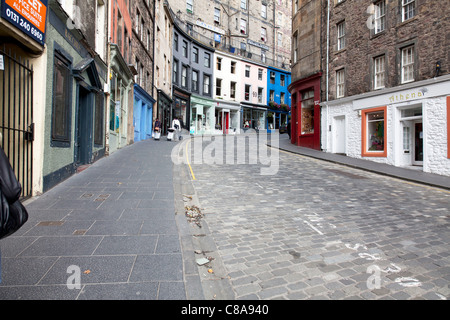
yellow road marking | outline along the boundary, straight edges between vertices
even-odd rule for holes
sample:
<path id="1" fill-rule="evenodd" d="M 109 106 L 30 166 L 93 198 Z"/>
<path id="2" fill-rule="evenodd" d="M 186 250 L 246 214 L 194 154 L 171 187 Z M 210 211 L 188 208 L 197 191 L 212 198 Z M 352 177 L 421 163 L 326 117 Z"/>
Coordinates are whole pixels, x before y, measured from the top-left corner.
<path id="1" fill-rule="evenodd" d="M 188 146 L 189 146 L 191 141 L 190 142 L 190 138 L 186 144 L 186 157 L 187 163 L 189 167 L 193 180 L 196 180 L 194 173 L 189 161 Z"/>

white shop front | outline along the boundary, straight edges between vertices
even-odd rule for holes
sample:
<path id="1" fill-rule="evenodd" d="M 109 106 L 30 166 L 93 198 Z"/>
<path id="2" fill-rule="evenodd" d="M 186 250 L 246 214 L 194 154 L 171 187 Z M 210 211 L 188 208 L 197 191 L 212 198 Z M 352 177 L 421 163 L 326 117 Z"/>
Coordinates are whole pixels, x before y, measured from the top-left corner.
<path id="1" fill-rule="evenodd" d="M 360 158 L 401 167 L 405 167 L 431 173 L 450 176 L 449 128 L 450 76 L 441 77 L 377 91 L 321 103 L 321 123 L 322 135 L 321 139 L 322 149 L 327 152 L 344 154 L 351 157 Z"/>

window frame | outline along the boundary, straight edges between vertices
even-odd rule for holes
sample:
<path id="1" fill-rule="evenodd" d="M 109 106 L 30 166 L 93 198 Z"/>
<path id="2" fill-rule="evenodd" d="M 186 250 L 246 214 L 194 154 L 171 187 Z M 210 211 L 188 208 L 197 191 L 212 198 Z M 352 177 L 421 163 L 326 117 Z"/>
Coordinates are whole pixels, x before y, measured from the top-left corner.
<path id="1" fill-rule="evenodd" d="M 203 74 L 203 94 L 209 96 L 211 96 L 211 75 L 209 74 Z M 206 83 L 206 79 L 208 79 L 208 83 Z M 207 90 L 204 89 L 207 88 Z"/>
<path id="2" fill-rule="evenodd" d="M 401 0 L 401 7 L 402 5 L 401 12 L 401 21 L 404 22 L 409 20 L 415 17 L 416 15 L 416 0 Z M 409 15 L 405 18 L 405 14 Z M 412 10 L 411 8 L 412 6 Z"/>
<path id="3" fill-rule="evenodd" d="M 415 55 L 416 52 L 414 43 L 413 44 L 408 46 L 400 48 L 400 80 L 401 84 L 409 83 L 415 81 L 415 64 L 416 60 Z M 410 50 L 408 49 L 412 49 L 411 56 L 412 60 L 413 61 L 406 64 L 404 64 L 405 60 L 404 54 L 406 50 Z M 409 79 L 409 78 L 405 80 L 405 68 L 411 68 L 410 73 L 411 71 L 412 79 Z"/>
<path id="4" fill-rule="evenodd" d="M 250 71 L 251 67 L 249 65 L 245 65 L 245 76 L 246 78 L 250 78 Z"/>
<path id="5" fill-rule="evenodd" d="M 211 54 L 207 52 L 204 52 L 204 67 L 209 68 L 211 67 Z"/>
<path id="6" fill-rule="evenodd" d="M 361 139 L 361 157 L 387 157 L 387 105 L 382 107 L 378 107 L 361 110 L 361 130 L 362 134 Z M 368 118 L 370 114 L 381 112 L 383 112 L 383 150 L 377 151 L 368 151 L 368 130 L 369 122 Z M 376 121 L 375 119 L 371 121 Z"/>
<path id="7" fill-rule="evenodd" d="M 376 90 L 385 88 L 386 84 L 386 56 L 384 53 L 383 55 L 379 55 L 373 58 L 373 89 Z M 377 69 L 378 64 L 376 63 L 381 59 L 382 59 L 381 63 L 382 69 L 378 70 Z M 378 76 L 382 76 L 382 86 L 378 86 L 378 80 L 379 80 Z"/>
<path id="8" fill-rule="evenodd" d="M 380 0 L 374 3 L 374 5 L 375 12 L 374 13 L 374 34 L 378 34 L 386 30 L 387 17 L 385 16 L 387 15 L 386 8 L 386 1 L 384 0 Z M 383 8 L 383 12 L 381 15 L 381 6 Z M 378 27 L 378 26 L 381 26 L 380 31 Z"/>
<path id="9" fill-rule="evenodd" d="M 197 47 L 193 46 L 192 49 L 192 61 L 196 63 L 200 62 L 199 61 L 199 49 Z"/>
<path id="10" fill-rule="evenodd" d="M 200 72 L 197 70 L 193 69 L 192 72 L 192 76 L 191 87 L 192 91 L 198 93 L 199 91 L 199 84 Z M 194 75 L 195 75 L 197 79 L 193 79 L 195 78 Z"/>
<path id="11" fill-rule="evenodd" d="M 181 87 L 185 88 L 186 90 L 188 87 L 189 79 L 188 75 L 189 71 L 189 67 L 186 65 L 182 64 L 181 73 Z M 185 75 L 184 73 L 185 71 Z"/>
<path id="12" fill-rule="evenodd" d="M 346 45 L 345 37 L 346 33 L 345 28 L 345 20 L 342 21 L 336 24 L 337 32 L 337 50 L 339 51 L 345 49 Z"/>
<path id="13" fill-rule="evenodd" d="M 252 88 L 251 84 L 245 84 L 244 89 L 244 100 L 247 101 L 251 101 L 251 86 Z M 247 93 L 247 89 L 248 87 L 248 91 Z"/>
<path id="14" fill-rule="evenodd" d="M 73 84 L 72 71 L 72 62 L 61 53 L 55 50 L 53 60 L 53 75 L 52 98 L 51 144 L 54 147 L 70 147 L 71 142 L 72 118 L 72 88 Z M 66 70 L 64 77 L 66 81 L 63 96 L 65 97 L 64 104 L 64 115 L 63 117 L 65 122 L 63 131 L 65 132 L 61 135 L 56 133 L 58 131 L 56 127 L 61 123 L 55 119 L 56 109 L 61 106 L 55 102 L 55 86 L 60 82 L 56 80 L 56 72 L 55 74 L 57 60 Z"/>
<path id="15" fill-rule="evenodd" d="M 341 69 L 336 71 L 336 98 L 340 98 L 345 97 L 345 69 Z M 342 75 L 342 82 L 339 82 L 339 76 Z"/>

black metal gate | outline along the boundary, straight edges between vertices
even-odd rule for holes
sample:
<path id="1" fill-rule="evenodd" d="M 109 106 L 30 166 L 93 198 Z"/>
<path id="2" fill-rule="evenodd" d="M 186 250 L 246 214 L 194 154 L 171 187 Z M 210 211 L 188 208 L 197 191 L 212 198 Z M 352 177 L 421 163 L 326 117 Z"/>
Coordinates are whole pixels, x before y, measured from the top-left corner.
<path id="1" fill-rule="evenodd" d="M 0 113 L 0 120 L 1 146 L 8 157 L 13 168 L 17 178 L 22 186 L 22 198 L 26 198 L 32 196 L 32 165 L 33 153 L 32 142 L 34 139 L 33 106 L 33 68 L 29 61 L 22 58 L 5 46 L 0 49 L 0 102 L 1 106 Z"/>

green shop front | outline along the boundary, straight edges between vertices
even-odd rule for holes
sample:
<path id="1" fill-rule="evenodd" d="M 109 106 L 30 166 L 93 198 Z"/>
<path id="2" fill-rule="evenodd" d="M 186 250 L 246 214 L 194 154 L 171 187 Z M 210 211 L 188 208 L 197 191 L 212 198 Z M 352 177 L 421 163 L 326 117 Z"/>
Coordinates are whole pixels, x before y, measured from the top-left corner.
<path id="1" fill-rule="evenodd" d="M 190 110 L 190 134 L 194 135 L 207 134 L 213 134 L 215 129 L 216 123 L 215 109 L 214 100 L 210 99 L 203 98 L 196 96 L 192 95 L 190 102 L 191 107 Z"/>

